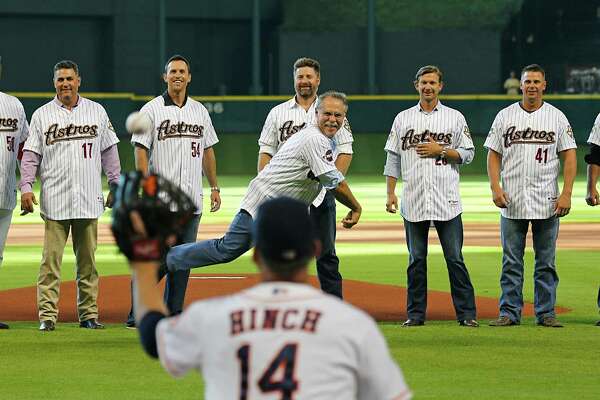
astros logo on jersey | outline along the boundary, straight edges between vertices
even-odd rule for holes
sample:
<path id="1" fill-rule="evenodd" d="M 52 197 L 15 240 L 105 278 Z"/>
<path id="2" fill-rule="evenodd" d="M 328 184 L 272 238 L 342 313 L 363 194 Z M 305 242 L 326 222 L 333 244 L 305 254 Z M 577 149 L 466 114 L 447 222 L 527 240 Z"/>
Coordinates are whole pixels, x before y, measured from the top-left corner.
<path id="1" fill-rule="evenodd" d="M 286 121 L 286 123 L 285 121 L 279 129 L 280 134 L 279 137 L 280 142 L 284 142 L 285 141 L 291 136 L 306 126 L 306 122 L 303 123 L 299 125 L 293 125 L 294 121 L 290 120 Z"/>
<path id="2" fill-rule="evenodd" d="M 510 126 L 503 135 L 504 141 L 504 147 L 507 148 L 515 144 L 543 144 L 548 145 L 555 142 L 556 133 L 552 131 L 539 130 L 533 130 L 529 127 L 523 130 L 519 130 L 514 126 Z"/>
<path id="3" fill-rule="evenodd" d="M 17 130 L 18 120 L 19 119 L 13 118 L 0 118 L 0 132 L 14 132 Z"/>
<path id="4" fill-rule="evenodd" d="M 158 140 L 164 140 L 170 138 L 184 137 L 195 138 L 203 137 L 204 133 L 204 126 L 196 124 L 186 124 L 185 122 L 181 121 L 172 125 L 171 122 L 168 118 L 167 120 L 162 121 L 157 130 L 158 132 Z"/>
<path id="5" fill-rule="evenodd" d="M 416 147 L 419 143 L 424 143 L 430 138 L 434 141 L 440 144 L 444 144 L 448 145 L 452 143 L 452 133 L 446 134 L 442 132 L 438 133 L 432 132 L 427 129 L 423 132 L 419 134 L 415 134 L 415 129 L 409 129 L 406 133 L 401 139 L 402 145 L 402 150 L 407 150 Z"/>
<path id="6" fill-rule="evenodd" d="M 50 126 L 44 134 L 46 137 L 46 145 L 52 145 L 60 141 L 75 140 L 93 138 L 98 136 L 98 125 L 78 125 L 70 124 L 67 126 L 62 128 L 58 128 L 58 124 L 56 123 Z"/>

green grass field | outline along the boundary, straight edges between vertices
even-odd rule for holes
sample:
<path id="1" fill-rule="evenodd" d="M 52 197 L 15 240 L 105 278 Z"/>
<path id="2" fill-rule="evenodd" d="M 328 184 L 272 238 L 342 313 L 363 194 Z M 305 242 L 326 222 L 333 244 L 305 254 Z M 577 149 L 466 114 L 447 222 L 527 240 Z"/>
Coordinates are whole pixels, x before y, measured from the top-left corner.
<path id="1" fill-rule="evenodd" d="M 561 280 L 558 290 L 558 304 L 573 310 L 559 317 L 566 326 L 562 329 L 537 328 L 531 318 L 524 319 L 520 327 L 490 329 L 485 323 L 478 329 L 465 329 L 450 321 L 430 321 L 423 327 L 405 330 L 392 323 L 380 324 L 392 351 L 417 399 L 562 399 L 576 397 L 580 399 L 598 399 L 600 391 L 600 328 L 592 326 L 599 316 L 595 301 L 600 279 L 600 252 L 559 249 L 557 256 L 558 271 Z M 37 322 L 12 322 L 10 331 L 0 331 L 0 399 L 108 399 L 202 399 L 202 380 L 196 373 L 176 381 L 163 372 L 159 364 L 145 356 L 137 342 L 136 332 L 124 329 L 123 325 L 109 325 L 105 331 L 80 330 L 75 323 L 61 323 L 54 333 L 44 334 L 37 331 Z M 344 278 L 404 286 L 407 257 L 405 245 L 369 243 L 361 244 L 338 244 Z M 0 290 L 35 285 L 41 252 L 40 245 L 7 246 L 0 274 Z M 497 298 L 501 249 L 492 247 L 466 247 L 464 253 L 477 295 Z M 359 177 L 350 178 L 350 184 L 364 208 L 363 221 L 379 222 L 394 221 L 400 217 L 384 213 L 385 187 L 383 177 Z M 470 222 L 496 222 L 499 213 L 491 204 L 487 182 L 481 177 L 472 177 L 462 182 L 462 193 L 465 211 L 464 220 Z M 202 224 L 229 222 L 244 192 L 248 177 L 221 178 L 224 207 L 218 214 L 204 215 Z M 583 200 L 586 185 L 579 179 L 574 190 L 572 214 L 563 223 L 600 222 L 600 209 L 587 207 Z M 125 262 L 112 245 L 100 245 L 97 254 L 98 268 L 102 276 L 128 273 Z M 439 246 L 430 246 L 429 289 L 449 291 L 447 272 Z M 230 264 L 205 268 L 194 273 L 241 273 L 255 271 L 246 255 Z M 527 301 L 533 301 L 532 274 L 532 254 L 528 251 L 526 259 L 526 278 L 524 294 Z M 67 247 L 64 258 L 63 280 L 74 279 L 74 257 Z M 22 217 L 15 215 L 14 223 L 35 223 L 40 221 L 37 215 Z M 343 207 L 339 207 L 340 216 L 345 213 Z"/>

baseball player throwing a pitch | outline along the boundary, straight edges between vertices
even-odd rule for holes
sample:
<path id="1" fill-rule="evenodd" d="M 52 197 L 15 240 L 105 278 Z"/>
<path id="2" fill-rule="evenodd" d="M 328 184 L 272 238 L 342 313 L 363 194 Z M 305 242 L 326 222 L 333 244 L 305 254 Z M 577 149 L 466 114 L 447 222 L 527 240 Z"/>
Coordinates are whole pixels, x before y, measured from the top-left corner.
<path id="1" fill-rule="evenodd" d="M 588 165 L 587 168 L 587 188 L 586 203 L 591 206 L 596 206 L 600 205 L 600 196 L 597 187 L 597 182 L 600 175 L 600 113 L 596 118 L 592 130 L 589 135 L 588 142 L 590 146 L 590 150 L 589 154 L 585 156 L 585 160 Z M 599 288 L 597 300 L 598 302 L 598 308 L 600 311 L 600 288 Z M 600 327 L 600 320 L 595 324 Z"/>
<path id="2" fill-rule="evenodd" d="M 173 247 L 166 256 L 169 270 L 178 270 L 229 262 L 235 259 L 251 248 L 252 242 L 251 225 L 259 206 L 267 199 L 285 196 L 292 197 L 305 203 L 308 207 L 315 199 L 323 187 L 334 192 L 336 199 L 351 210 L 342 221 L 344 227 L 350 228 L 358 222 L 362 211 L 361 206 L 353 195 L 344 177 L 335 165 L 332 139 L 343 123 L 347 113 L 347 100 L 344 94 L 337 92 L 326 92 L 320 96 L 316 107 L 317 125 L 312 125 L 298 132 L 288 139 L 266 166 L 250 183 L 246 194 L 241 203 L 241 208 L 230 225 L 224 237 L 190 244 L 185 244 Z M 280 218 L 288 218 L 283 213 Z"/>
<path id="3" fill-rule="evenodd" d="M 400 400 L 409 399 L 411 394 L 397 365 L 392 359 L 383 337 L 374 321 L 364 312 L 309 286 L 307 266 L 318 252 L 319 245 L 308 210 L 307 202 L 284 197 L 264 201 L 255 211 L 254 223 L 250 227 L 256 242 L 253 258 L 259 269 L 261 283 L 234 295 L 196 302 L 178 316 L 170 317 L 155 283 L 161 252 L 154 252 L 154 259 L 148 249 L 163 249 L 167 221 L 158 220 L 153 216 L 161 213 L 160 207 L 139 209 L 127 194 L 129 183 L 119 187 L 113 218 L 113 233 L 122 250 L 129 257 L 134 282 L 138 329 L 143 348 L 152 357 L 159 358 L 162 365 L 172 376 L 179 377 L 194 369 L 201 371 L 205 380 L 205 399 L 298 399 L 357 399 L 366 400 L 383 399 Z M 149 233 L 163 231 L 158 237 Z"/>
<path id="4" fill-rule="evenodd" d="M 409 256 L 409 264 L 407 270 L 407 308 L 408 318 L 402 325 L 406 327 L 423 325 L 426 317 L 427 297 L 427 246 L 429 229 L 432 222 L 435 227 L 443 249 L 450 280 L 451 292 L 457 319 L 461 326 L 477 327 L 474 290 L 462 255 L 463 229 L 461 216 L 462 207 L 459 195 L 459 165 L 470 163 L 474 155 L 474 148 L 465 119 L 461 113 L 444 105 L 439 101 L 438 96 L 443 87 L 442 73 L 438 67 L 429 65 L 417 70 L 414 85 L 420 97 L 419 104 L 398 114 L 395 119 L 386 146 L 387 160 L 384 172 L 387 183 L 387 197 L 386 210 L 394 214 L 398 208 L 398 200 L 395 191 L 397 180 L 401 175 L 403 182 L 403 193 L 400 211 L 403 217 Z"/>
<path id="5" fill-rule="evenodd" d="M 29 129 L 24 109 L 20 101 L 15 97 L 0 92 L 0 168 L 4 176 L 0 189 L 0 266 L 2 265 L 3 257 L 3 253 L 9 228 L 11 223 L 13 210 L 16 205 L 16 176 L 15 172 L 18 153 L 28 136 Z M 0 322 L 0 329 L 7 329 L 8 325 Z M 2 66 L 0 62 L 0 74 L 1 76 Z"/>
<path id="6" fill-rule="evenodd" d="M 166 62 L 163 78 L 168 87 L 166 91 L 143 106 L 140 112 L 148 116 L 152 127 L 150 131 L 132 135 L 131 141 L 135 146 L 136 168 L 146 174 L 150 172 L 158 174 L 179 186 L 186 194 L 192 198 L 196 206 L 196 215 L 190 220 L 177 244 L 196 242 L 203 202 L 202 174 L 206 176 L 210 185 L 211 213 L 220 209 L 221 199 L 217 179 L 215 154 L 213 148 L 218 140 L 207 109 L 199 102 L 188 96 L 187 89 L 192 79 L 189 61 L 182 56 L 176 54 Z M 190 270 L 167 272 L 165 264 L 159 273 L 159 279 L 166 275 L 165 302 L 172 315 L 182 312 Z M 128 327 L 134 326 L 133 303 L 132 308 L 126 323 Z"/>
<path id="7" fill-rule="evenodd" d="M 558 283 L 555 261 L 556 242 L 559 228 L 559 218 L 566 216 L 570 211 L 572 190 L 576 172 L 575 140 L 569 122 L 562 112 L 542 99 L 546 85 L 545 72 L 539 65 L 533 64 L 523 68 L 521 75 L 522 100 L 498 112 L 484 145 L 488 150 L 487 168 L 494 204 L 501 209 L 501 238 L 503 250 L 502 269 L 500 281 L 501 290 L 499 318 L 490 322 L 490 326 L 508 326 L 520 324 L 523 301 L 522 293 L 524 264 L 523 260 L 527 231 L 531 223 L 535 256 L 534 285 L 534 305 L 537 324 L 546 327 L 562 327 L 555 314 L 556 290 Z M 559 192 L 558 181 L 561 159 L 563 163 L 563 190 Z"/>
<path id="8" fill-rule="evenodd" d="M 259 149 L 258 171 L 262 170 L 281 147 L 292 135 L 307 126 L 314 124 L 316 116 L 315 109 L 318 89 L 321 75 L 319 62 L 310 58 L 300 58 L 294 62 L 293 70 L 295 97 L 274 107 L 268 114 L 259 139 Z M 317 226 L 322 246 L 322 252 L 317 258 L 316 266 L 319 280 L 323 291 L 336 296 L 342 299 L 342 277 L 339 271 L 339 261 L 335 249 L 336 225 L 336 205 L 333 192 L 323 189 L 310 208 L 310 213 Z M 336 167 L 342 174 L 346 175 L 352 159 L 352 145 L 353 139 L 349 124 L 346 119 L 343 125 L 333 137 L 335 163 Z"/>
<path id="9" fill-rule="evenodd" d="M 117 148 L 118 139 L 105 110 L 100 104 L 79 96 L 78 91 L 81 81 L 78 67 L 73 61 L 60 61 L 53 68 L 56 97 L 35 111 L 31 120 L 30 135 L 24 146 L 20 187 L 22 213 L 32 213 L 37 202 L 31 187 L 38 171 L 41 182 L 41 214 L 45 224 L 43 255 L 38 280 L 38 308 L 42 331 L 54 331 L 58 315 L 58 305 L 60 286 L 60 271 L 65 244 L 71 232 L 76 259 L 77 273 L 77 303 L 80 327 L 91 329 L 104 328 L 98 321 L 97 297 L 98 293 L 98 274 L 95 264 L 95 252 L 97 245 L 97 219 L 103 213 L 105 205 L 102 192 L 101 173 L 103 169 L 112 188 L 119 180 L 120 166 Z M 106 206 L 112 206 L 112 192 L 106 200 Z"/>

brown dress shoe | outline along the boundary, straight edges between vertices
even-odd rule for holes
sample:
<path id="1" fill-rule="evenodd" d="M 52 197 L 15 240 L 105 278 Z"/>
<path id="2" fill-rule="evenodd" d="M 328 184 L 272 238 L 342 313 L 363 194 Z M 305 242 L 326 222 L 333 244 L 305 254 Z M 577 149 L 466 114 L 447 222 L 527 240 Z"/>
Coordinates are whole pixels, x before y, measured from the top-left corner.
<path id="1" fill-rule="evenodd" d="M 559 328 L 563 327 L 563 325 L 554 317 L 546 317 L 539 321 L 538 320 L 537 325 L 546 327 Z"/>
<path id="2" fill-rule="evenodd" d="M 100 323 L 95 319 L 90 319 L 80 322 L 80 328 L 93 329 L 104 329 L 104 325 Z"/>
<path id="3" fill-rule="evenodd" d="M 55 329 L 55 324 L 53 321 L 45 320 L 46 321 L 41 321 L 41 323 L 39 329 L 41 331 L 54 331 Z"/>
<path id="4" fill-rule="evenodd" d="M 503 327 L 510 326 L 519 325 L 519 323 L 520 322 L 511 320 L 509 317 L 505 316 L 501 316 L 497 319 L 492 321 L 490 321 L 489 326 L 498 327 Z"/>

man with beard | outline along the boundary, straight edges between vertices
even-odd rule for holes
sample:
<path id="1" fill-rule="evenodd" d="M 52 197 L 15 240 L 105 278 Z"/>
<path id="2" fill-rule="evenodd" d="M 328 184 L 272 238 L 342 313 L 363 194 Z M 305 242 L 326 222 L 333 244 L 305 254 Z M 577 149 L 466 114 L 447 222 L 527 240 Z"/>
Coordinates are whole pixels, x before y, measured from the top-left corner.
<path id="1" fill-rule="evenodd" d="M 259 146 L 258 171 L 260 172 L 289 138 L 298 131 L 308 126 L 316 123 L 315 107 L 320 80 L 320 66 L 317 60 L 309 58 L 300 58 L 293 64 L 293 73 L 295 96 L 291 99 L 274 107 L 268 114 L 259 139 Z M 339 269 L 339 261 L 335 249 L 336 227 L 336 205 L 333 193 L 323 189 L 310 208 L 310 213 L 319 232 L 322 250 L 317 259 L 317 271 L 322 291 L 342 298 L 342 279 Z M 344 119 L 343 125 L 337 132 L 333 138 L 335 166 L 345 176 L 352 160 L 353 151 L 352 146 L 353 138 L 348 120 Z"/>
<path id="2" fill-rule="evenodd" d="M 222 238 L 180 245 L 172 248 L 167 255 L 167 264 L 170 271 L 183 270 L 233 261 L 252 247 L 253 241 L 251 226 L 259 206 L 268 199 L 286 196 L 304 202 L 307 207 L 313 202 L 323 188 L 333 191 L 336 199 L 351 210 L 342 221 L 344 228 L 350 228 L 358 222 L 363 208 L 355 198 L 343 175 L 336 167 L 334 160 L 333 138 L 344 122 L 347 110 L 346 95 L 338 92 L 326 92 L 319 97 L 316 107 L 316 125 L 312 125 L 292 136 L 287 142 L 249 184 L 246 194 L 241 203 L 240 209 Z M 282 214 L 279 218 L 288 218 Z"/>

